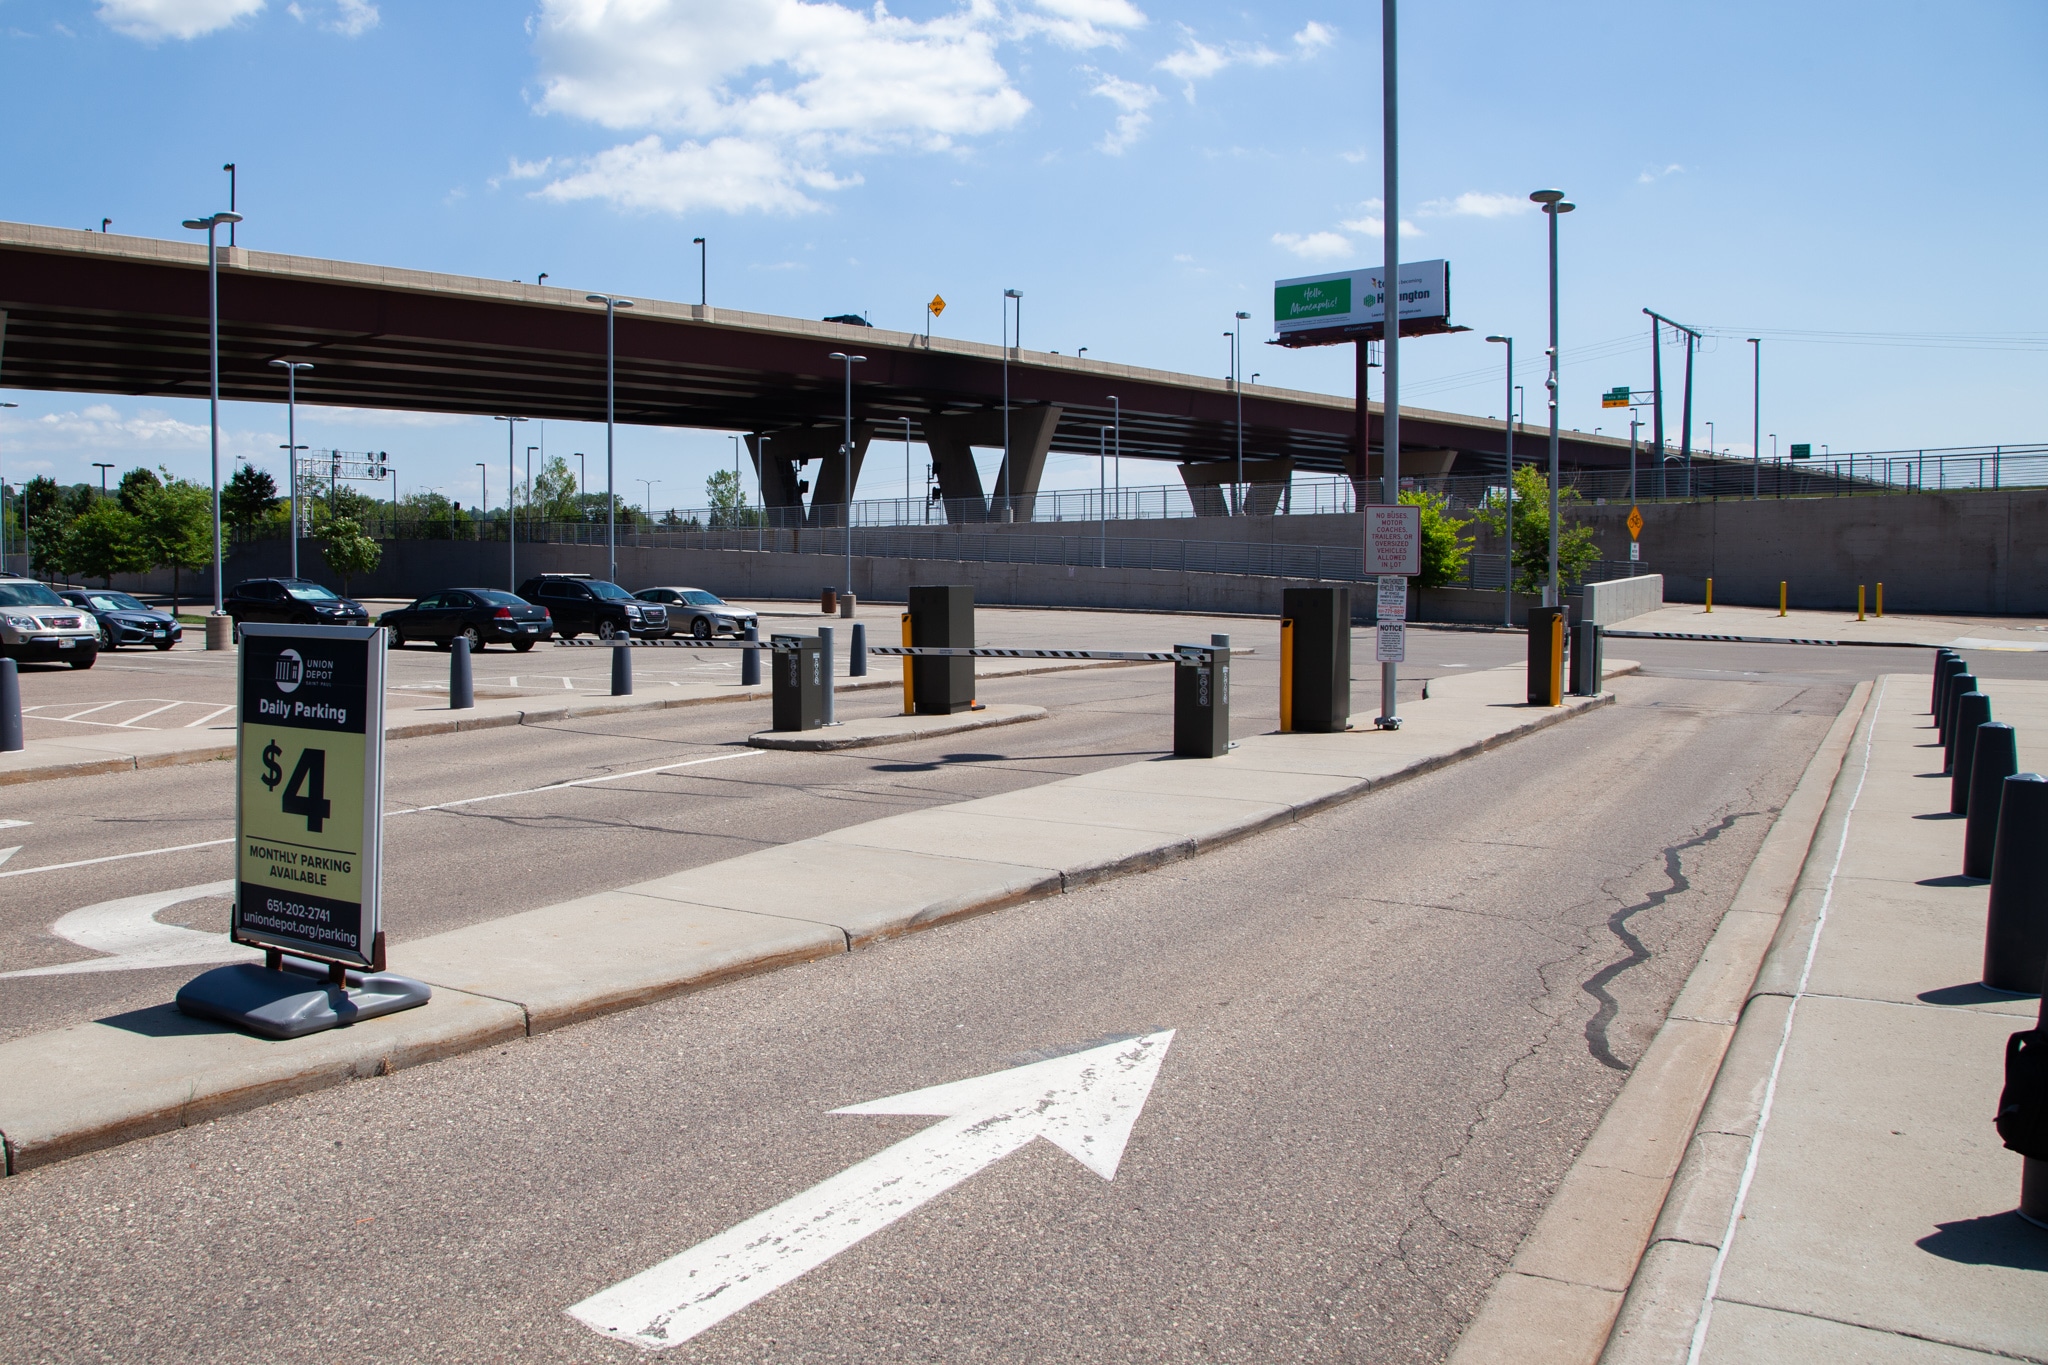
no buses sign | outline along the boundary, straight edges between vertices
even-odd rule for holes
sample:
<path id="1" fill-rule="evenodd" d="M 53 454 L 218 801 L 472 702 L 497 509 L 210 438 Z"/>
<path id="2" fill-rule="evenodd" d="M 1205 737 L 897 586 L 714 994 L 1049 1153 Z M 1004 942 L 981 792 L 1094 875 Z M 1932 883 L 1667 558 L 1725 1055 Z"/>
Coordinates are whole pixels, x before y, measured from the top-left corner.
<path id="1" fill-rule="evenodd" d="M 254 624 L 241 626 L 237 760 L 236 894 L 230 934 L 236 942 L 364 966 L 374 966 L 380 920 L 384 659 L 382 631 L 369 627 L 302 627 Z"/>

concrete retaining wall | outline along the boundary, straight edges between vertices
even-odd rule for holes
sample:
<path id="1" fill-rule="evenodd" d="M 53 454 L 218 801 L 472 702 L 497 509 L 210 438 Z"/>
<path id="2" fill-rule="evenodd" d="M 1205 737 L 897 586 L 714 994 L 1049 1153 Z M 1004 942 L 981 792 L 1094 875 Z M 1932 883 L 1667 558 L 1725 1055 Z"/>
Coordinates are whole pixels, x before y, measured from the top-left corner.
<path id="1" fill-rule="evenodd" d="M 1643 575 L 1638 577 L 1585 585 L 1584 592 L 1584 618 L 1575 617 L 1601 626 L 1611 625 L 1661 609 L 1664 603 L 1662 575 Z"/>

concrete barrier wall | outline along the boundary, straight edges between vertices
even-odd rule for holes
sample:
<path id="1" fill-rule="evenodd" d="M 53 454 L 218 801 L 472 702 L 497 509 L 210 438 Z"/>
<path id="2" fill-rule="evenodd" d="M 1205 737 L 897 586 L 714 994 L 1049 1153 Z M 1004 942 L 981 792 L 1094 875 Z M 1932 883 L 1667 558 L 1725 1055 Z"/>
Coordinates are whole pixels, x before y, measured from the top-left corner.
<path id="1" fill-rule="evenodd" d="M 1663 605 L 1663 577 L 1653 574 L 1587 585 L 1584 589 L 1583 617 L 1575 617 L 1601 626 L 1611 625 L 1661 609 Z"/>

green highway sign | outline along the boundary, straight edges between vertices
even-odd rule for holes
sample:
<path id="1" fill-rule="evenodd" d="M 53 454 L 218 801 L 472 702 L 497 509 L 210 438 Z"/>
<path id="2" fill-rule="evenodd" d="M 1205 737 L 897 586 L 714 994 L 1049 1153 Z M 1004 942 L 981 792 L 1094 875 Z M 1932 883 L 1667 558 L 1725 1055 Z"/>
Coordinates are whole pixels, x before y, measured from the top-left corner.
<path id="1" fill-rule="evenodd" d="M 1629 406 L 1631 399 L 1631 391 L 1628 386 L 1622 385 L 1610 390 L 1602 395 L 1602 408 L 1621 408 Z"/>
<path id="2" fill-rule="evenodd" d="M 1811 459 L 1812 455 L 1811 445 L 1807 443 L 1795 443 L 1790 446 L 1790 458 L 1797 460 Z"/>

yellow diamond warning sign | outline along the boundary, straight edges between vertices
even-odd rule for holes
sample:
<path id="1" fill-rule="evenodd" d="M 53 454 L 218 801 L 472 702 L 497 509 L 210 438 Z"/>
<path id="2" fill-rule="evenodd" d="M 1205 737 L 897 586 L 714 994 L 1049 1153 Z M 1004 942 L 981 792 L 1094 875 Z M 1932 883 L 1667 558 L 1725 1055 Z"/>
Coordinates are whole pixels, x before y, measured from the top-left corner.
<path id="1" fill-rule="evenodd" d="M 942 314 L 946 306 L 946 302 L 941 295 L 936 294 L 928 304 L 928 311 L 935 317 Z"/>
<path id="2" fill-rule="evenodd" d="M 1632 540 L 1639 539 L 1644 522 L 1639 509 L 1633 507 L 1626 521 Z"/>

